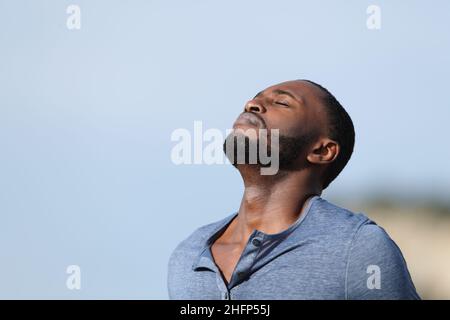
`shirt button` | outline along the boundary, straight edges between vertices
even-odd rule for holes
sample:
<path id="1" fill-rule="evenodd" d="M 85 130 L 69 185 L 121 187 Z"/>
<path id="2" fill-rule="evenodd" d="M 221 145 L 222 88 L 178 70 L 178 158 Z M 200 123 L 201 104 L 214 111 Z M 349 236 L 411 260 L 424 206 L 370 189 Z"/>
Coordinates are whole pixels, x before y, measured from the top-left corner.
<path id="1" fill-rule="evenodd" d="M 262 243 L 260 239 L 254 238 L 252 241 L 252 243 L 255 247 L 259 247 L 261 244 Z"/>

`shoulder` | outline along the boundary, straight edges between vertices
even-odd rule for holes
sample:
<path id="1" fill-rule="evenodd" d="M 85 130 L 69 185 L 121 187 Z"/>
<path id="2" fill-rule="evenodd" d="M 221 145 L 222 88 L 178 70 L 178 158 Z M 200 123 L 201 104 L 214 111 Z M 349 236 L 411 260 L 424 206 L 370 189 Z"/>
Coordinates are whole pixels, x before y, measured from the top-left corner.
<path id="1" fill-rule="evenodd" d="M 400 268 L 407 269 L 400 249 L 383 228 L 371 221 L 368 221 L 359 227 L 353 239 L 350 249 L 350 254 L 349 258 L 354 261 L 356 261 L 360 264 L 368 263 L 382 265 L 385 269 Z"/>
<path id="2" fill-rule="evenodd" d="M 406 264 L 406 262 L 399 248 L 383 228 L 370 221 L 363 224 L 359 227 L 355 235 L 349 250 L 347 268 L 346 280 L 348 298 L 353 299 L 369 299 L 373 298 L 382 299 L 419 299 Z"/>
<path id="3" fill-rule="evenodd" d="M 391 251 L 395 251 L 399 250 L 397 246 L 384 229 L 372 221 L 367 221 L 359 227 L 357 231 L 353 242 L 353 246 L 356 247 L 377 248 L 380 251 L 384 250 Z"/>
<path id="4" fill-rule="evenodd" d="M 311 207 L 313 214 L 310 214 L 309 220 L 324 233 L 341 237 L 339 238 L 346 237 L 348 241 L 353 237 L 361 226 L 368 223 L 373 223 L 367 216 L 362 213 L 358 213 L 332 203 L 324 199 L 319 197 L 314 202 Z"/>

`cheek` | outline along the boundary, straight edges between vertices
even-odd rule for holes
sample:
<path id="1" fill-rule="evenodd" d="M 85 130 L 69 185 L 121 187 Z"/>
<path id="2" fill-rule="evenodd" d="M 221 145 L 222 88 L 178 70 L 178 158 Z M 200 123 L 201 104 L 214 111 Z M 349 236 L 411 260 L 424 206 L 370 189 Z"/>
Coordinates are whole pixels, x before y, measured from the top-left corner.
<path id="1" fill-rule="evenodd" d="M 304 117 L 300 117 L 292 115 L 287 117 L 274 117 L 266 121 L 267 127 L 270 129 L 278 129 L 281 136 L 295 137 L 306 132 L 310 130 L 310 123 Z"/>

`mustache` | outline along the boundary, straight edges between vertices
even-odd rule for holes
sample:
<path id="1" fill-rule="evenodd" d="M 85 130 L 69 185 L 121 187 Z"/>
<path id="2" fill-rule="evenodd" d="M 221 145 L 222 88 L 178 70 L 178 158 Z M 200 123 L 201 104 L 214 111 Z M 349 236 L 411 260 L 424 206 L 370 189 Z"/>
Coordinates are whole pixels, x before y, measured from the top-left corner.
<path id="1" fill-rule="evenodd" d="M 264 120 L 259 114 L 251 112 L 243 112 L 239 115 L 238 119 L 243 118 L 256 125 L 260 128 L 263 129 L 267 128 L 266 124 Z"/>

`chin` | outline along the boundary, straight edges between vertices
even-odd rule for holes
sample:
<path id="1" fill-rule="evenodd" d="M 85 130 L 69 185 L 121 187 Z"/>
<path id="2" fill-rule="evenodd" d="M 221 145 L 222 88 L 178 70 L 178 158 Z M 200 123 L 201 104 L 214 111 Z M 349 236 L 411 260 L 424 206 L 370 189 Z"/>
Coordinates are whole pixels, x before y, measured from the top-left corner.
<path id="1" fill-rule="evenodd" d="M 239 125 L 235 125 L 233 128 L 232 134 L 237 137 L 240 136 L 244 136 L 250 139 L 251 140 L 258 140 L 260 133 L 260 128 L 253 126 Z M 263 131 L 267 131 L 267 129 L 263 129 Z"/>

